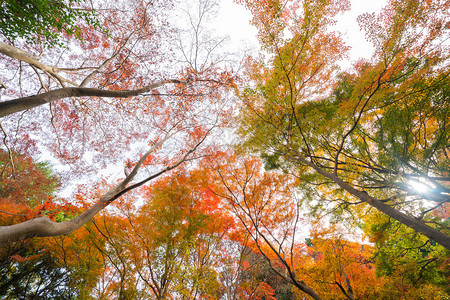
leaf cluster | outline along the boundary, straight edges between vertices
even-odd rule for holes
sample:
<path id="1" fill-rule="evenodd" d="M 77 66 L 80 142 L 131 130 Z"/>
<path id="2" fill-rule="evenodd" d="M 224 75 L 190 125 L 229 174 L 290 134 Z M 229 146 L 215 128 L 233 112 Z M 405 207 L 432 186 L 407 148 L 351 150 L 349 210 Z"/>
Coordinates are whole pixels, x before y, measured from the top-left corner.
<path id="1" fill-rule="evenodd" d="M 43 41 L 46 46 L 62 46 L 63 42 L 62 35 L 73 36 L 81 40 L 81 33 L 82 29 L 79 25 L 81 20 L 89 25 L 99 27 L 98 20 L 96 14 L 93 10 L 80 9 L 86 0 L 74 0 L 69 3 L 63 0 L 2 0 L 0 3 L 0 32 L 11 42 L 18 38 L 23 38 L 32 42 Z"/>

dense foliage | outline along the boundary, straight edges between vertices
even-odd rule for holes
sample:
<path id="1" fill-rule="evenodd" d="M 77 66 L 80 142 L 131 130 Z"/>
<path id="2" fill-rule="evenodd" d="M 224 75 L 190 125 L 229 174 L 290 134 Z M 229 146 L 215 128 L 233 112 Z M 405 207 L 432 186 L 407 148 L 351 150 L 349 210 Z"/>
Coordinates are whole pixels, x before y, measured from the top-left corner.
<path id="1" fill-rule="evenodd" d="M 66 35 L 80 38 L 83 29 L 81 21 L 84 21 L 88 25 L 92 25 L 97 24 L 94 11 L 82 7 L 87 4 L 85 0 L 77 0 L 69 2 L 62 0 L 2 0 L 0 3 L 0 32 L 11 42 L 18 38 L 23 38 L 34 42 L 41 41 L 50 46 L 62 45 L 62 35 Z"/>
<path id="2" fill-rule="evenodd" d="M 359 24 L 375 47 L 371 59 L 353 61 L 352 67 L 342 72 L 338 65 L 348 52 L 340 34 L 333 31 L 334 19 L 349 8 L 349 2 L 340 0 L 239 0 L 252 14 L 252 24 L 257 28 L 261 52 L 238 63 L 245 69 L 235 74 L 235 66 L 220 49 L 222 40 L 212 38 L 203 23 L 216 8 L 215 2 L 203 0 L 197 6 L 182 10 L 176 1 L 154 0 L 92 1 L 87 9 L 85 1 L 0 1 L 0 90 L 1 94 L 0 204 L 0 299 L 245 299 L 268 300 L 283 299 L 445 299 L 449 298 L 449 171 L 450 130 L 448 124 L 450 79 L 448 39 L 450 3 L 446 1 L 390 0 L 381 13 L 360 15 Z M 188 14 L 187 26 L 176 28 L 169 17 L 176 8 Z M 45 47 L 64 43 L 65 47 Z M 41 161 L 46 156 L 53 164 Z"/>

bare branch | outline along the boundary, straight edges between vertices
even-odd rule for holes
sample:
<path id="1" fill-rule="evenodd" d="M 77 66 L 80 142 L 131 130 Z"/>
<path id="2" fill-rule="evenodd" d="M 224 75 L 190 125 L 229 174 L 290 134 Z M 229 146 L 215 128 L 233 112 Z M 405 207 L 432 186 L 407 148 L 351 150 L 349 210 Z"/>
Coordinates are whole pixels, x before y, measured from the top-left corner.
<path id="1" fill-rule="evenodd" d="M 69 80 L 62 77 L 55 72 L 56 67 L 46 65 L 40 62 L 37 58 L 22 50 L 12 46 L 6 44 L 0 41 L 0 53 L 17 60 L 27 63 L 31 66 L 34 66 L 40 69 L 56 79 L 61 83 L 65 82 L 70 84 L 74 86 L 78 86 L 77 84 Z"/>

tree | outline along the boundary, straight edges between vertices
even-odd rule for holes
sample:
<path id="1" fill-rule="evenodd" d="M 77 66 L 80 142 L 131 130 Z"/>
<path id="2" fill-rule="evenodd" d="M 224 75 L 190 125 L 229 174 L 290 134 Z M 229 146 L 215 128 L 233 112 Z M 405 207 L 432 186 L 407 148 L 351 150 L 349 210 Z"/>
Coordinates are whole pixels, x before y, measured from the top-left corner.
<path id="1" fill-rule="evenodd" d="M 229 209 L 239 221 L 242 232 L 249 236 L 249 241 L 247 245 L 252 250 L 261 254 L 269 264 L 272 270 L 286 283 L 290 284 L 314 299 L 323 299 L 302 279 L 302 275 L 295 272 L 295 258 L 302 250 L 302 246 L 296 242 L 300 228 L 301 220 L 300 205 L 291 187 L 295 183 L 294 179 L 287 174 L 263 173 L 261 161 L 255 157 L 246 158 L 239 157 L 229 152 L 218 153 L 202 163 L 203 173 L 208 174 L 208 180 L 212 192 L 227 202 Z"/>
<path id="2" fill-rule="evenodd" d="M 338 72 L 336 65 L 348 49 L 329 27 L 337 13 L 347 9 L 347 1 L 242 1 L 252 12 L 266 56 L 247 59 L 245 78 L 240 82 L 213 54 L 220 43 L 206 38 L 200 24 L 214 5 L 202 0 L 198 14 L 190 14 L 193 41 L 168 42 L 173 30 L 164 12 L 173 8 L 171 1 L 134 1 L 95 4 L 102 30 L 83 24 L 82 41 L 63 35 L 67 48 L 48 48 L 38 44 L 0 42 L 1 80 L 17 89 L 3 89 L 0 110 L 3 139 L 1 150 L 2 185 L 14 188 L 1 195 L 0 243 L 10 250 L 2 262 L 0 290 L 25 297 L 55 291 L 55 281 L 61 281 L 64 298 L 166 299 L 173 297 L 184 299 L 247 299 L 306 298 L 319 299 L 398 298 L 402 292 L 414 299 L 445 297 L 447 252 L 448 166 L 448 81 L 447 54 L 440 46 L 448 26 L 444 23 L 449 3 L 438 1 L 392 0 L 379 17 L 364 15 L 359 20 L 376 47 L 372 60 L 356 62 L 352 71 Z M 60 179 L 66 186 L 84 180 L 67 200 L 51 197 L 57 185 L 47 166 L 35 166 L 32 158 L 44 153 L 69 169 Z M 234 153 L 219 146 L 220 128 L 237 123 L 240 139 Z M 229 86 L 235 90 L 241 101 L 236 119 L 229 120 L 236 105 L 227 101 Z M 331 224 L 327 228 L 315 227 L 307 234 L 306 212 L 313 219 L 324 219 Z M 361 229 L 374 246 L 366 245 L 362 238 L 343 234 Z M 116 176 L 102 174 L 109 165 Z M 47 182 L 44 187 L 36 184 L 35 178 Z M 422 184 L 429 189 L 416 189 Z"/>
<path id="3" fill-rule="evenodd" d="M 20 0 L 1 0 L 0 5 L 1 9 L 0 14 L 0 33 L 12 42 L 18 38 L 22 38 L 33 41 L 42 40 L 49 46 L 62 45 L 61 36 L 64 34 L 77 37 L 81 35 L 81 29 L 78 23 L 81 20 L 89 24 L 96 24 L 94 12 L 84 7 L 88 4 L 83 0 L 77 0 L 73 1 L 69 4 L 60 0 L 45 1 L 39 0 L 24 1 Z"/>
<path id="4" fill-rule="evenodd" d="M 378 212 L 373 212 L 367 215 L 366 227 L 363 227 L 371 242 L 375 244 L 371 260 L 374 264 L 377 275 L 383 279 L 383 283 L 379 292 L 381 298 L 385 295 L 392 295 L 389 297 L 396 297 L 405 296 L 411 299 L 420 299 L 422 298 L 437 299 L 445 298 L 448 293 L 448 254 L 444 248 L 402 224 L 383 215 Z"/>
<path id="5" fill-rule="evenodd" d="M 105 280 L 110 282 L 104 293 L 105 297 L 126 297 L 136 299 L 145 298 L 166 299 L 174 296 L 178 299 L 218 299 L 221 292 L 218 271 L 225 237 L 233 222 L 220 207 L 220 200 L 202 187 L 201 177 L 195 172 L 179 169 L 174 176 L 156 181 L 139 196 L 145 199 L 143 205 L 138 209 L 132 205 L 130 199 L 122 199 L 114 205 L 119 213 L 106 215 L 96 219 L 94 223 L 99 234 L 105 239 L 107 246 L 101 252 L 107 260 L 107 265 L 110 271 Z M 113 231 L 118 227 L 122 228 L 120 232 Z"/>
<path id="6" fill-rule="evenodd" d="M 69 237 L 51 240 L 34 240 L 20 241 L 13 243 L 5 243 L 0 251 L 0 297 L 19 299 L 37 298 L 56 299 L 82 299 L 89 293 L 96 281 L 96 275 L 101 266 L 98 263 L 98 252 L 92 252 L 90 244 L 94 237 L 87 235 L 87 230 L 81 230 Z M 5 226 L 31 219 L 43 215 L 52 220 L 59 222 L 69 219 L 80 213 L 79 207 L 66 203 L 61 205 L 61 200 L 54 196 L 60 181 L 54 174 L 48 163 L 36 162 L 30 157 L 13 153 L 14 159 L 10 160 L 6 152 L 2 152 L 2 175 L 0 183 L 3 188 L 0 200 L 0 225 Z"/>
<path id="7" fill-rule="evenodd" d="M 71 288 L 69 284 L 71 275 L 67 270 L 56 265 L 53 259 L 47 253 L 20 260 L 15 260 L 7 258 L 2 259 L 0 263 L 0 273 L 2 279 L 0 283 L 0 296 L 10 299 L 30 299 L 34 298 L 49 299 L 73 299 L 77 296 L 77 291 Z"/>
<path id="8" fill-rule="evenodd" d="M 31 298 L 52 299 L 89 299 L 97 283 L 103 267 L 101 252 L 92 245 L 94 240 L 101 250 L 105 245 L 100 243 L 98 235 L 93 234 L 93 225 L 89 223 L 91 234 L 85 227 L 68 236 L 42 239 L 17 243 L 14 248 L 10 247 L 9 253 L 2 253 L 0 268 L 1 279 L 0 284 L 0 296 L 10 299 L 27 299 Z M 59 214 L 63 210 L 59 208 Z"/>
<path id="9" fill-rule="evenodd" d="M 319 221 L 312 226 L 310 238 L 307 239 L 307 250 L 305 254 L 298 259 L 296 271 L 305 275 L 306 279 L 310 286 L 326 299 L 379 299 L 381 286 L 384 278 L 380 278 L 376 276 L 375 265 L 371 262 L 372 252 L 372 246 L 351 241 L 349 239 L 358 240 L 358 237 L 349 233 L 349 231 L 332 224 L 327 228 L 323 228 Z"/>
<path id="10" fill-rule="evenodd" d="M 7 152 L 2 150 L 0 153 L 0 165 L 1 169 L 0 186 L 0 201 L 1 205 L 13 205 L 20 204 L 29 206 L 31 208 L 47 200 L 47 198 L 53 196 L 60 184 L 59 179 L 55 177 L 48 163 L 43 162 L 37 163 L 33 161 L 32 157 L 28 157 L 17 153 L 10 153 L 12 159 Z"/>
<path id="11" fill-rule="evenodd" d="M 311 200 L 316 211 L 327 206 L 334 212 L 340 213 L 361 211 L 373 207 L 450 250 L 450 239 L 445 229 L 428 222 L 426 214 L 449 201 L 448 179 L 448 149 L 449 131 L 447 122 L 449 73 L 447 66 L 448 52 L 441 47 L 447 31 L 448 1 L 395 1 L 390 2 L 378 17 L 368 14 L 360 16 L 360 24 L 366 30 L 368 39 L 374 43 L 375 51 L 371 61 L 358 61 L 350 73 L 337 73 L 335 64 L 344 54 L 346 49 L 339 37 L 327 29 L 334 15 L 345 8 L 345 3 L 332 1 L 302 1 L 301 6 L 289 1 L 282 6 L 278 1 L 259 2 L 245 1 L 246 6 L 252 10 L 254 17 L 253 21 L 259 29 L 261 42 L 272 58 L 269 65 L 250 59 L 247 66 L 249 78 L 254 84 L 239 92 L 243 104 L 239 121 L 243 146 L 250 151 L 260 153 L 269 168 L 278 168 L 299 178 L 305 200 L 321 199 L 316 206 Z M 429 187 L 425 191 L 416 189 L 417 184 Z M 417 203 L 424 204 L 419 210 Z"/>
<path id="12" fill-rule="evenodd" d="M 444 285 L 446 270 L 446 249 L 403 225 L 411 233 L 407 234 L 397 228 L 387 231 L 388 227 L 377 223 L 387 216 L 373 210 L 362 214 L 363 222 L 347 222 L 340 226 L 341 220 L 334 220 L 325 228 L 316 216 L 311 216 L 311 220 L 308 224 L 300 213 L 302 209 L 299 195 L 295 195 L 292 188 L 296 182 L 293 178 L 279 172 L 263 172 L 261 162 L 257 158 L 241 157 L 228 153 L 216 153 L 216 155 L 203 159 L 200 164 L 201 173 L 205 176 L 205 184 L 214 194 L 223 199 L 238 221 L 236 227 L 240 233 L 234 239 L 247 247 L 243 259 L 243 271 L 235 282 L 241 281 L 236 293 L 244 298 L 296 297 L 300 299 L 307 295 L 313 299 L 362 299 L 397 298 L 404 294 L 414 299 L 445 297 L 446 293 Z M 354 233 L 361 230 L 360 225 L 371 237 L 370 242 L 378 240 L 387 242 L 376 242 L 376 246 L 369 245 L 364 238 Z M 307 224 L 312 226 L 308 233 L 301 229 Z M 306 234 L 310 234 L 305 243 L 300 242 Z M 387 273 L 387 264 L 392 272 Z"/>
<path id="13" fill-rule="evenodd" d="M 273 297 L 273 289 L 264 282 L 265 274 L 262 270 L 266 271 L 267 264 L 263 258 L 257 256 L 248 245 L 248 236 L 245 238 L 237 238 L 235 235 L 242 236 L 242 232 L 235 232 L 232 233 L 228 232 L 227 238 L 222 241 L 224 246 L 221 250 L 221 256 L 218 261 L 219 271 L 219 281 L 221 285 L 221 298 L 229 300 L 242 299 L 252 299 L 256 297 Z"/>
<path id="14" fill-rule="evenodd" d="M 37 162 L 31 157 L 10 152 L 10 156 L 6 151 L 0 151 L 0 158 L 1 173 L 0 180 L 0 226 L 6 226 L 31 219 L 39 215 L 45 214 L 53 218 L 57 216 L 51 210 L 58 206 L 55 193 L 60 184 L 59 178 L 54 175 L 52 170 L 48 163 L 44 162 Z M 15 243 L 5 244 L 0 251 L 0 259 L 4 260 L 21 252 L 32 252 L 37 249 L 25 243 Z M 71 211 L 71 207 L 67 207 L 59 206 L 60 213 L 64 214 Z"/>
<path id="15" fill-rule="evenodd" d="M 69 234 L 91 220 L 96 214 L 122 195 L 176 168 L 185 162 L 194 159 L 199 152 L 207 150 L 202 144 L 215 128 L 225 125 L 226 104 L 221 89 L 232 82 L 232 74 L 210 63 L 197 70 L 182 66 L 177 72 L 158 73 L 154 68 L 157 63 L 164 63 L 161 50 L 167 25 L 163 11 L 171 7 L 171 3 L 164 1 L 148 3 L 137 1 L 124 3 L 133 10 L 120 9 L 120 4 L 103 3 L 104 8 L 98 8 L 101 25 L 108 30 L 108 35 L 87 26 L 82 36 L 83 42 L 70 39 L 70 46 L 73 52 L 68 55 L 62 49 L 42 50 L 39 45 L 27 46 L 29 53 L 16 47 L 0 42 L 0 52 L 4 55 L 6 74 L 13 75 L 16 67 L 20 76 L 10 78 L 6 83 L 16 83 L 22 90 L 6 91 L 6 95 L 13 99 L 0 102 L 0 109 L 4 131 L 4 143 L 6 147 L 32 149 L 22 146 L 36 139 L 41 146 L 46 146 L 63 162 L 72 166 L 72 172 L 65 180 L 73 179 L 75 174 L 96 174 L 109 163 L 123 161 L 126 176 L 96 201 L 84 213 L 64 222 L 53 222 L 47 218 L 41 217 L 0 229 L 0 241 L 7 242 L 38 236 L 51 236 Z M 130 148 L 139 144 L 140 153 L 129 154 Z M 27 97 L 22 96 L 23 92 L 33 94 Z M 35 110 L 17 113 L 35 107 Z M 148 173 L 144 174 L 143 167 L 147 167 Z M 33 117 L 22 117 L 31 113 Z M 77 50 L 85 51 L 78 55 Z M 49 102 L 49 107 L 42 106 Z"/>
<path id="16" fill-rule="evenodd" d="M 246 266 L 241 275 L 242 282 L 239 288 L 240 294 L 239 294 L 242 299 L 293 299 L 292 285 L 284 281 L 272 268 L 263 255 L 250 249 L 243 259 L 243 264 Z"/>

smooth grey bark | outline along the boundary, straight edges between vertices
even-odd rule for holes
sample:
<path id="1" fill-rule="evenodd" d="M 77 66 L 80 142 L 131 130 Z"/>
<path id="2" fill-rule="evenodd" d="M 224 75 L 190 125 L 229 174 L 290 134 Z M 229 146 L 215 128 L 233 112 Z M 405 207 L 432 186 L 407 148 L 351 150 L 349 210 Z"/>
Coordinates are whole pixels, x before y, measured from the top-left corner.
<path id="1" fill-rule="evenodd" d="M 72 97 L 90 97 L 94 96 L 98 97 L 125 98 L 137 96 L 169 83 L 184 84 L 184 81 L 174 80 L 164 80 L 151 84 L 139 89 L 129 90 L 120 90 L 116 91 L 112 90 L 105 90 L 93 88 L 71 87 L 63 88 L 32 96 L 19 98 L 2 102 L 0 102 L 0 118 L 11 114 L 29 109 L 61 99 Z"/>
<path id="2" fill-rule="evenodd" d="M 63 85 L 67 82 L 75 87 L 66 87 L 31 96 L 0 102 L 0 118 L 11 114 L 29 109 L 61 99 L 72 97 L 90 97 L 94 96 L 99 97 L 122 98 L 126 98 L 140 95 L 148 92 L 163 85 L 171 83 L 180 84 L 187 84 L 184 82 L 176 79 L 162 80 L 138 89 L 128 90 L 121 90 L 115 91 L 84 87 L 98 71 L 110 62 L 117 53 L 107 60 L 94 71 L 86 77 L 80 85 L 72 82 L 60 76 L 56 71 L 59 70 L 57 67 L 44 64 L 39 61 L 39 59 L 22 50 L 10 45 L 0 42 L 0 53 L 5 55 L 11 58 L 19 60 L 42 70 L 55 78 Z"/>
<path id="3" fill-rule="evenodd" d="M 295 157 L 291 157 L 291 159 L 306 165 L 314 169 L 318 173 L 331 180 L 337 184 L 352 195 L 394 219 L 435 241 L 439 244 L 450 250 L 450 237 L 443 233 L 429 226 L 423 222 L 396 209 L 369 195 L 367 192 L 356 189 L 344 181 L 336 175 L 327 172 L 312 162 L 307 160 L 304 156 L 299 153 L 297 153 Z"/>

